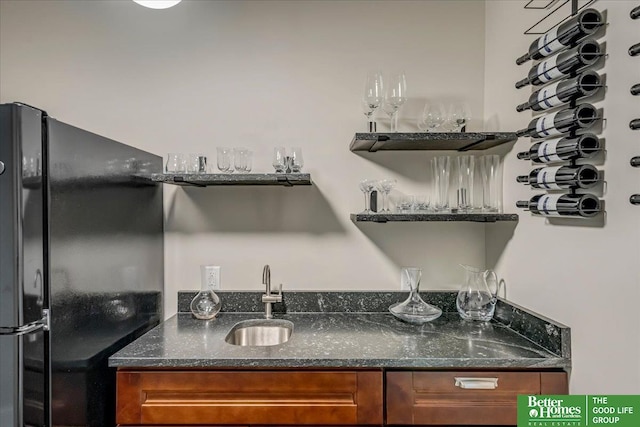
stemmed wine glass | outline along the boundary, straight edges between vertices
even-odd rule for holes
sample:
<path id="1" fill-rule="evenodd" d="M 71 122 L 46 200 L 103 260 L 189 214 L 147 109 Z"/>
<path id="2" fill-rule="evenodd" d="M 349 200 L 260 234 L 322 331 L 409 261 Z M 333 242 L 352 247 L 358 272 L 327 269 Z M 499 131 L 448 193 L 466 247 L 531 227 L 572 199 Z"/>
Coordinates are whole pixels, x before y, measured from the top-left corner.
<path id="1" fill-rule="evenodd" d="M 363 113 L 367 117 L 368 125 L 368 132 L 376 132 L 376 125 L 372 118 L 374 112 L 380 105 L 383 99 L 384 94 L 383 89 L 383 80 L 381 72 L 371 72 L 367 74 L 364 92 L 361 102 Z"/>
<path id="2" fill-rule="evenodd" d="M 376 188 L 376 181 L 369 179 L 365 179 L 360 182 L 359 186 L 360 190 L 364 193 L 365 199 L 365 209 L 360 213 L 365 214 L 369 214 L 373 213 L 370 207 L 370 200 L 372 191 Z"/>
<path id="3" fill-rule="evenodd" d="M 388 196 L 391 191 L 395 186 L 397 182 L 395 179 L 384 179 L 377 182 L 376 189 L 383 195 L 382 200 L 382 209 L 380 212 L 386 213 L 390 213 L 390 210 L 388 206 Z"/>
<path id="4" fill-rule="evenodd" d="M 466 131 L 466 127 L 471 119 L 471 115 L 469 107 L 466 104 L 462 103 L 460 104 L 455 104 L 450 106 L 448 118 L 450 127 L 453 132 L 462 132 Z"/>
<path id="5" fill-rule="evenodd" d="M 407 100 L 407 95 L 406 78 L 404 72 L 393 74 L 389 80 L 386 89 L 383 110 L 390 116 L 390 132 L 398 132 L 397 114 L 399 109 Z"/>
<path id="6" fill-rule="evenodd" d="M 439 104 L 434 104 L 426 103 L 420 120 L 418 123 L 418 128 L 423 131 L 430 132 L 437 132 L 439 128 L 443 126 L 445 122 L 446 118 L 442 106 Z"/>

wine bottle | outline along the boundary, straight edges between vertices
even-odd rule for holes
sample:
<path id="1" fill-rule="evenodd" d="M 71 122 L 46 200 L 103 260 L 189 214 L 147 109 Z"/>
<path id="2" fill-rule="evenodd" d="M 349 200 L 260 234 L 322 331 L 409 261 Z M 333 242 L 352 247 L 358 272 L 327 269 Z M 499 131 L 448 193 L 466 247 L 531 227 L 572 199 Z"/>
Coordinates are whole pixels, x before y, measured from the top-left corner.
<path id="1" fill-rule="evenodd" d="M 535 138 L 544 138 L 549 136 L 558 135 L 582 128 L 587 128 L 593 125 L 598 119 L 596 107 L 588 103 L 584 103 L 572 108 L 563 109 L 534 119 L 529 123 L 528 127 L 517 132 L 517 136 L 529 136 Z"/>
<path id="2" fill-rule="evenodd" d="M 630 18 L 635 20 L 640 18 L 640 6 L 637 6 L 630 11 Z"/>
<path id="3" fill-rule="evenodd" d="M 521 112 L 530 109 L 537 111 L 541 111 L 549 109 L 571 101 L 571 100 L 594 95 L 601 88 L 601 80 L 599 74 L 593 71 L 585 71 L 574 78 L 564 80 L 551 84 L 540 89 L 532 94 L 527 102 L 517 106 L 516 111 Z"/>
<path id="4" fill-rule="evenodd" d="M 517 182 L 528 183 L 534 188 L 548 189 L 552 190 L 574 188 L 590 188 L 596 185 L 599 180 L 599 172 L 594 166 L 588 164 L 576 166 L 560 166 L 536 168 L 528 175 L 517 176 Z"/>
<path id="5" fill-rule="evenodd" d="M 630 159 L 630 163 L 632 167 L 640 167 L 640 156 L 635 156 Z"/>
<path id="6" fill-rule="evenodd" d="M 596 216 L 601 210 L 601 202 L 596 196 L 589 194 L 541 194 L 533 197 L 528 201 L 517 201 L 516 207 L 528 209 L 535 214 L 546 216 L 569 216 L 592 217 Z"/>
<path id="7" fill-rule="evenodd" d="M 640 83 L 632 86 L 630 90 L 630 93 L 635 96 L 640 95 Z"/>
<path id="8" fill-rule="evenodd" d="M 640 43 L 638 43 L 633 45 L 629 48 L 629 52 L 628 50 L 630 56 L 636 56 L 640 54 Z"/>
<path id="9" fill-rule="evenodd" d="M 530 150 L 516 154 L 519 159 L 530 160 L 536 163 L 550 163 L 592 157 L 601 149 L 600 141 L 596 135 L 588 133 L 571 138 L 567 137 L 563 138 L 554 138 L 539 142 L 531 146 Z"/>
<path id="10" fill-rule="evenodd" d="M 577 15 L 569 20 L 550 30 L 539 38 L 532 42 L 527 53 L 516 60 L 516 64 L 520 65 L 531 59 L 538 60 L 551 55 L 558 51 L 563 49 L 576 41 L 594 33 L 603 22 L 603 18 L 600 12 L 594 9 L 585 9 Z"/>
<path id="11" fill-rule="evenodd" d="M 629 124 L 630 129 L 633 130 L 639 130 L 640 128 L 640 118 L 635 118 L 637 119 L 632 119 Z"/>
<path id="12" fill-rule="evenodd" d="M 516 88 L 521 88 L 530 84 L 538 86 L 567 75 L 573 72 L 596 63 L 600 55 L 600 45 L 595 40 L 587 39 L 574 48 L 560 53 L 538 64 L 530 69 L 527 77 L 519 81 L 515 85 Z"/>

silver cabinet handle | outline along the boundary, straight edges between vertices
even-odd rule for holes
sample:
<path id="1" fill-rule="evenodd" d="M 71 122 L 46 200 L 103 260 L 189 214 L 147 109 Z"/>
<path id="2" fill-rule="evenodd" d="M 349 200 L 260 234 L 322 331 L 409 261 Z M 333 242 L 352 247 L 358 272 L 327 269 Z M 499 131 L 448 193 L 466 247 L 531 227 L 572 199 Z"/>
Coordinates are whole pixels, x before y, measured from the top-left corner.
<path id="1" fill-rule="evenodd" d="M 483 378 L 461 377 L 455 377 L 455 383 L 454 385 L 463 389 L 496 389 L 498 386 L 498 378 Z"/>
<path id="2" fill-rule="evenodd" d="M 4 173 L 5 169 L 5 165 L 1 160 L 0 162 L 0 175 Z"/>

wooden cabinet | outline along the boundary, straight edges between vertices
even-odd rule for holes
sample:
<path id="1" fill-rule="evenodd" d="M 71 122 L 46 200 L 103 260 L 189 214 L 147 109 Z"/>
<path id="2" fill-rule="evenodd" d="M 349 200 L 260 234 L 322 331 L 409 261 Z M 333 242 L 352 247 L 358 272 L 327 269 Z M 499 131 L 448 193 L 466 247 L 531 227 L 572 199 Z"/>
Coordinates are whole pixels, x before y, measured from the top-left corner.
<path id="1" fill-rule="evenodd" d="M 119 425 L 258 425 L 383 425 L 383 371 L 146 371 L 120 370 L 117 374 L 117 409 L 116 418 Z"/>
<path id="2" fill-rule="evenodd" d="M 386 423 L 394 425 L 516 425 L 517 394 L 568 394 L 567 374 L 563 372 L 489 372 L 467 371 L 454 372 L 414 371 L 386 372 Z"/>
<path id="3" fill-rule="evenodd" d="M 565 372 L 507 371 L 396 371 L 368 370 L 296 371 L 292 370 L 266 371 L 150 370 L 119 370 L 117 374 L 117 421 L 120 426 L 139 426 L 174 427 L 182 425 L 215 427 L 224 425 L 260 427 L 313 425 L 317 426 L 426 425 L 516 425 L 516 400 L 518 394 L 568 394 L 568 378 Z M 386 408 L 386 421 L 382 415 Z"/>

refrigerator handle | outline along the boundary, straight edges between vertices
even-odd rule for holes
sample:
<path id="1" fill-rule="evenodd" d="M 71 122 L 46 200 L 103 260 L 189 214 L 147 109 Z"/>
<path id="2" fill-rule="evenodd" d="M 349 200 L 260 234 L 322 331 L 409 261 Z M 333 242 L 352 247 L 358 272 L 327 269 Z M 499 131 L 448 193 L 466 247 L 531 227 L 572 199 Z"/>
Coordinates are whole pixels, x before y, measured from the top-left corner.
<path id="1" fill-rule="evenodd" d="M 48 331 L 50 327 L 50 317 L 48 309 L 42 309 L 43 318 L 39 320 L 25 325 L 14 327 L 0 327 L 0 335 L 8 335 L 19 336 L 29 334 L 39 330 Z"/>

